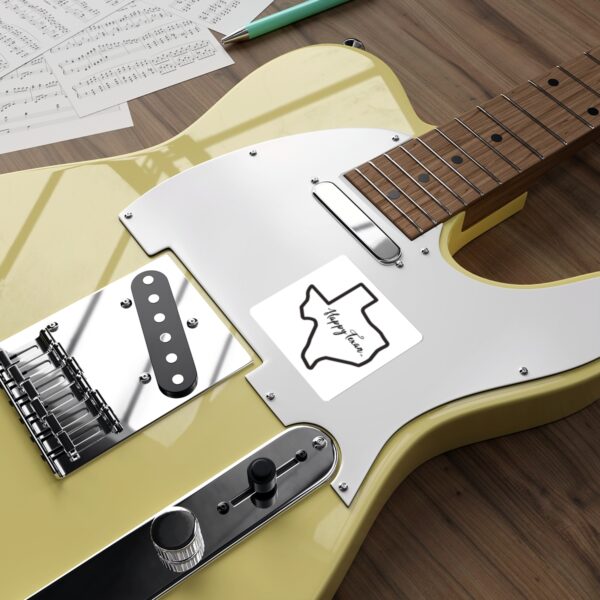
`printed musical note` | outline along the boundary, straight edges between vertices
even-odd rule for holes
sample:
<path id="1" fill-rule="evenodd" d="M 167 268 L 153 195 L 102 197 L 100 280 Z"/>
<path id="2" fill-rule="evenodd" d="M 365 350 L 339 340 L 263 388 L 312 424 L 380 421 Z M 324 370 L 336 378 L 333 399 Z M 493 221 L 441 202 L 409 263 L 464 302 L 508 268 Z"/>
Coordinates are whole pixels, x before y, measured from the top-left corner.
<path id="1" fill-rule="evenodd" d="M 48 52 L 46 57 L 54 72 L 79 115 L 83 116 L 228 65 L 233 62 L 204 25 L 143 0 L 134 0 L 108 17 L 89 27 Z"/>
<path id="2" fill-rule="evenodd" d="M 178 13 L 191 19 L 203 23 L 209 28 L 224 34 L 228 34 L 246 25 L 264 10 L 273 0 L 168 0 L 167 7 Z M 150 0 L 155 4 L 166 4 L 160 0 Z"/>
<path id="3" fill-rule="evenodd" d="M 80 119 L 43 56 L 33 60 L 0 79 L 0 153 L 3 153 L 131 126 L 132 122 L 127 105 L 122 104 Z"/>
<path id="4" fill-rule="evenodd" d="M 19 67 L 97 21 L 106 17 L 130 0 L 0 0 L 0 77 Z"/>

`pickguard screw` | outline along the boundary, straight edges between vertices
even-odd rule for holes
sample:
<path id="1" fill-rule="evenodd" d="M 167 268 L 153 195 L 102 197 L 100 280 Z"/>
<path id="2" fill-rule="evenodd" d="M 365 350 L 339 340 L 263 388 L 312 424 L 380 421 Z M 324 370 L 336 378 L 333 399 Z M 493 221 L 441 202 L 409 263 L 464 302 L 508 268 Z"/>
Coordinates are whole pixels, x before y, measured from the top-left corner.
<path id="1" fill-rule="evenodd" d="M 399 260 L 394 265 L 398 268 L 403 268 L 404 266 L 404 265 L 403 261 Z"/>
<path id="2" fill-rule="evenodd" d="M 311 180 L 312 185 L 313 184 L 315 184 L 319 183 L 319 178 L 317 177 L 313 177 Z"/>
<path id="3" fill-rule="evenodd" d="M 272 401 L 276 399 L 275 393 L 271 392 L 267 393 L 266 396 L 265 396 L 267 400 Z"/>
<path id="4" fill-rule="evenodd" d="M 529 372 L 527 367 L 522 367 L 519 369 L 519 373 L 523 376 L 529 375 L 528 374 Z"/>
<path id="5" fill-rule="evenodd" d="M 338 489 L 342 492 L 344 492 L 348 490 L 348 485 L 346 482 L 342 482 L 338 485 Z"/>
<path id="6" fill-rule="evenodd" d="M 322 436 L 317 436 L 312 440 L 312 444 L 315 449 L 320 450 L 324 449 L 327 445 L 327 440 Z"/>
<path id="7" fill-rule="evenodd" d="M 392 141 L 397 142 L 400 140 L 400 136 L 397 134 L 395 134 L 394 136 L 393 134 Z"/>
<path id="8" fill-rule="evenodd" d="M 151 377 L 150 373 L 146 372 L 145 372 L 141 374 L 140 373 L 139 380 L 142 384 L 146 384 L 150 382 L 151 381 Z"/>
<path id="9" fill-rule="evenodd" d="M 48 331 L 52 332 L 56 332 L 58 329 L 58 323 L 56 322 L 51 322 L 47 327 Z"/>
<path id="10" fill-rule="evenodd" d="M 131 307 L 132 306 L 132 302 L 131 299 L 127 298 L 125 299 L 123 299 L 120 304 L 122 308 L 127 309 Z"/>
<path id="11" fill-rule="evenodd" d="M 133 216 L 132 212 L 127 212 L 125 213 L 124 214 L 124 218 L 127 219 L 131 219 Z"/>
<path id="12" fill-rule="evenodd" d="M 425 247 L 421 249 L 421 254 L 426 255 L 430 254 L 429 253 L 429 249 L 426 247 Z"/>
<path id="13" fill-rule="evenodd" d="M 229 509 L 229 504 L 226 502 L 219 502 L 217 505 L 217 510 L 220 514 L 224 514 L 228 513 Z"/>
<path id="14" fill-rule="evenodd" d="M 301 462 L 305 461 L 307 458 L 307 452 L 304 450 L 302 449 L 297 451 L 295 456 L 298 461 Z"/>
<path id="15" fill-rule="evenodd" d="M 253 157 L 257 156 L 257 151 L 254 149 L 249 151 L 249 155 Z"/>
<path id="16" fill-rule="evenodd" d="M 197 327 L 198 325 L 198 319 L 196 318 L 191 318 L 187 320 L 187 324 L 188 328 L 193 329 Z"/>

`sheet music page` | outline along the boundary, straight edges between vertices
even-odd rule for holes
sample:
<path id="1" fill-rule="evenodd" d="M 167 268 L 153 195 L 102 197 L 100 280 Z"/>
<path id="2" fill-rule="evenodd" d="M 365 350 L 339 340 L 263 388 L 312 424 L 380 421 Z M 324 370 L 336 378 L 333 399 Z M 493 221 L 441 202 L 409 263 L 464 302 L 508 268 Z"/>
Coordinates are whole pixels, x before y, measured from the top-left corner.
<path id="1" fill-rule="evenodd" d="M 47 53 L 46 57 L 80 117 L 226 66 L 234 63 L 214 37 L 203 25 L 170 11 L 142 0 L 135 0 L 107 18 L 89 27 Z"/>
<path id="2" fill-rule="evenodd" d="M 0 0 L 0 77 L 21 66 L 93 23 L 105 17 L 122 5 L 126 4 L 129 0 Z"/>
<path id="3" fill-rule="evenodd" d="M 168 0 L 166 3 L 168 7 L 188 17 L 204 23 L 209 28 L 224 34 L 229 34 L 245 26 L 270 5 L 273 0 Z M 156 4 L 164 4 L 157 0 L 151 0 Z"/>
<path id="4" fill-rule="evenodd" d="M 38 57 L 0 80 L 0 153 L 14 151 L 78 137 L 131 126 L 133 125 L 127 104 L 123 104 L 83 118 L 79 117 L 43 57 Z"/>

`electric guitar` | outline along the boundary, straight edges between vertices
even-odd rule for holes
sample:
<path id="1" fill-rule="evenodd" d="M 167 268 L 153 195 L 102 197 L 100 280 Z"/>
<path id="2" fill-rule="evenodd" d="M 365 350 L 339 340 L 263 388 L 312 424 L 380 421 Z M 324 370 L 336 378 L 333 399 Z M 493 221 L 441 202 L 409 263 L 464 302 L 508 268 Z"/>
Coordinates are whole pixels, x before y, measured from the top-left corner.
<path id="1" fill-rule="evenodd" d="M 545 285 L 511 286 L 487 281 L 463 271 L 451 258 L 459 248 L 523 207 L 527 185 L 551 165 L 597 137 L 600 130 L 600 48 L 581 55 L 435 129 L 417 118 L 395 76 L 376 58 L 359 50 L 327 45 L 292 52 L 258 69 L 187 130 L 163 145 L 128 155 L 1 176 L 0 279 L 0 383 L 5 400 L 0 406 L 3 598 L 153 598 L 168 592 L 172 598 L 326 598 L 334 593 L 380 507 L 400 481 L 421 462 L 450 448 L 546 423 L 581 409 L 600 395 L 600 280 L 598 273 Z"/>

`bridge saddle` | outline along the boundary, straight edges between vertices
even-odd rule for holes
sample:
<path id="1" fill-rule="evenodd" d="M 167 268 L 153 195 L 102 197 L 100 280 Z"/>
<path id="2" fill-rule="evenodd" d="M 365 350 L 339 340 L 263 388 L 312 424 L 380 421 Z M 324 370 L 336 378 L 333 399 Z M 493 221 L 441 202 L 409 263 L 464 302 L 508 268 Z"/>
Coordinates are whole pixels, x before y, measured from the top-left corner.
<path id="1" fill-rule="evenodd" d="M 31 437 L 56 475 L 65 476 L 60 458 L 65 456 L 73 463 L 80 460 L 82 450 L 93 445 L 110 433 L 120 433 L 123 428 L 119 420 L 98 390 L 91 386 L 75 358 L 69 355 L 51 333 L 56 325 L 50 324 L 39 332 L 39 336 L 21 348 L 12 350 L 0 350 L 0 384 L 6 393 L 12 406 L 18 411 L 20 418 L 29 430 Z"/>

